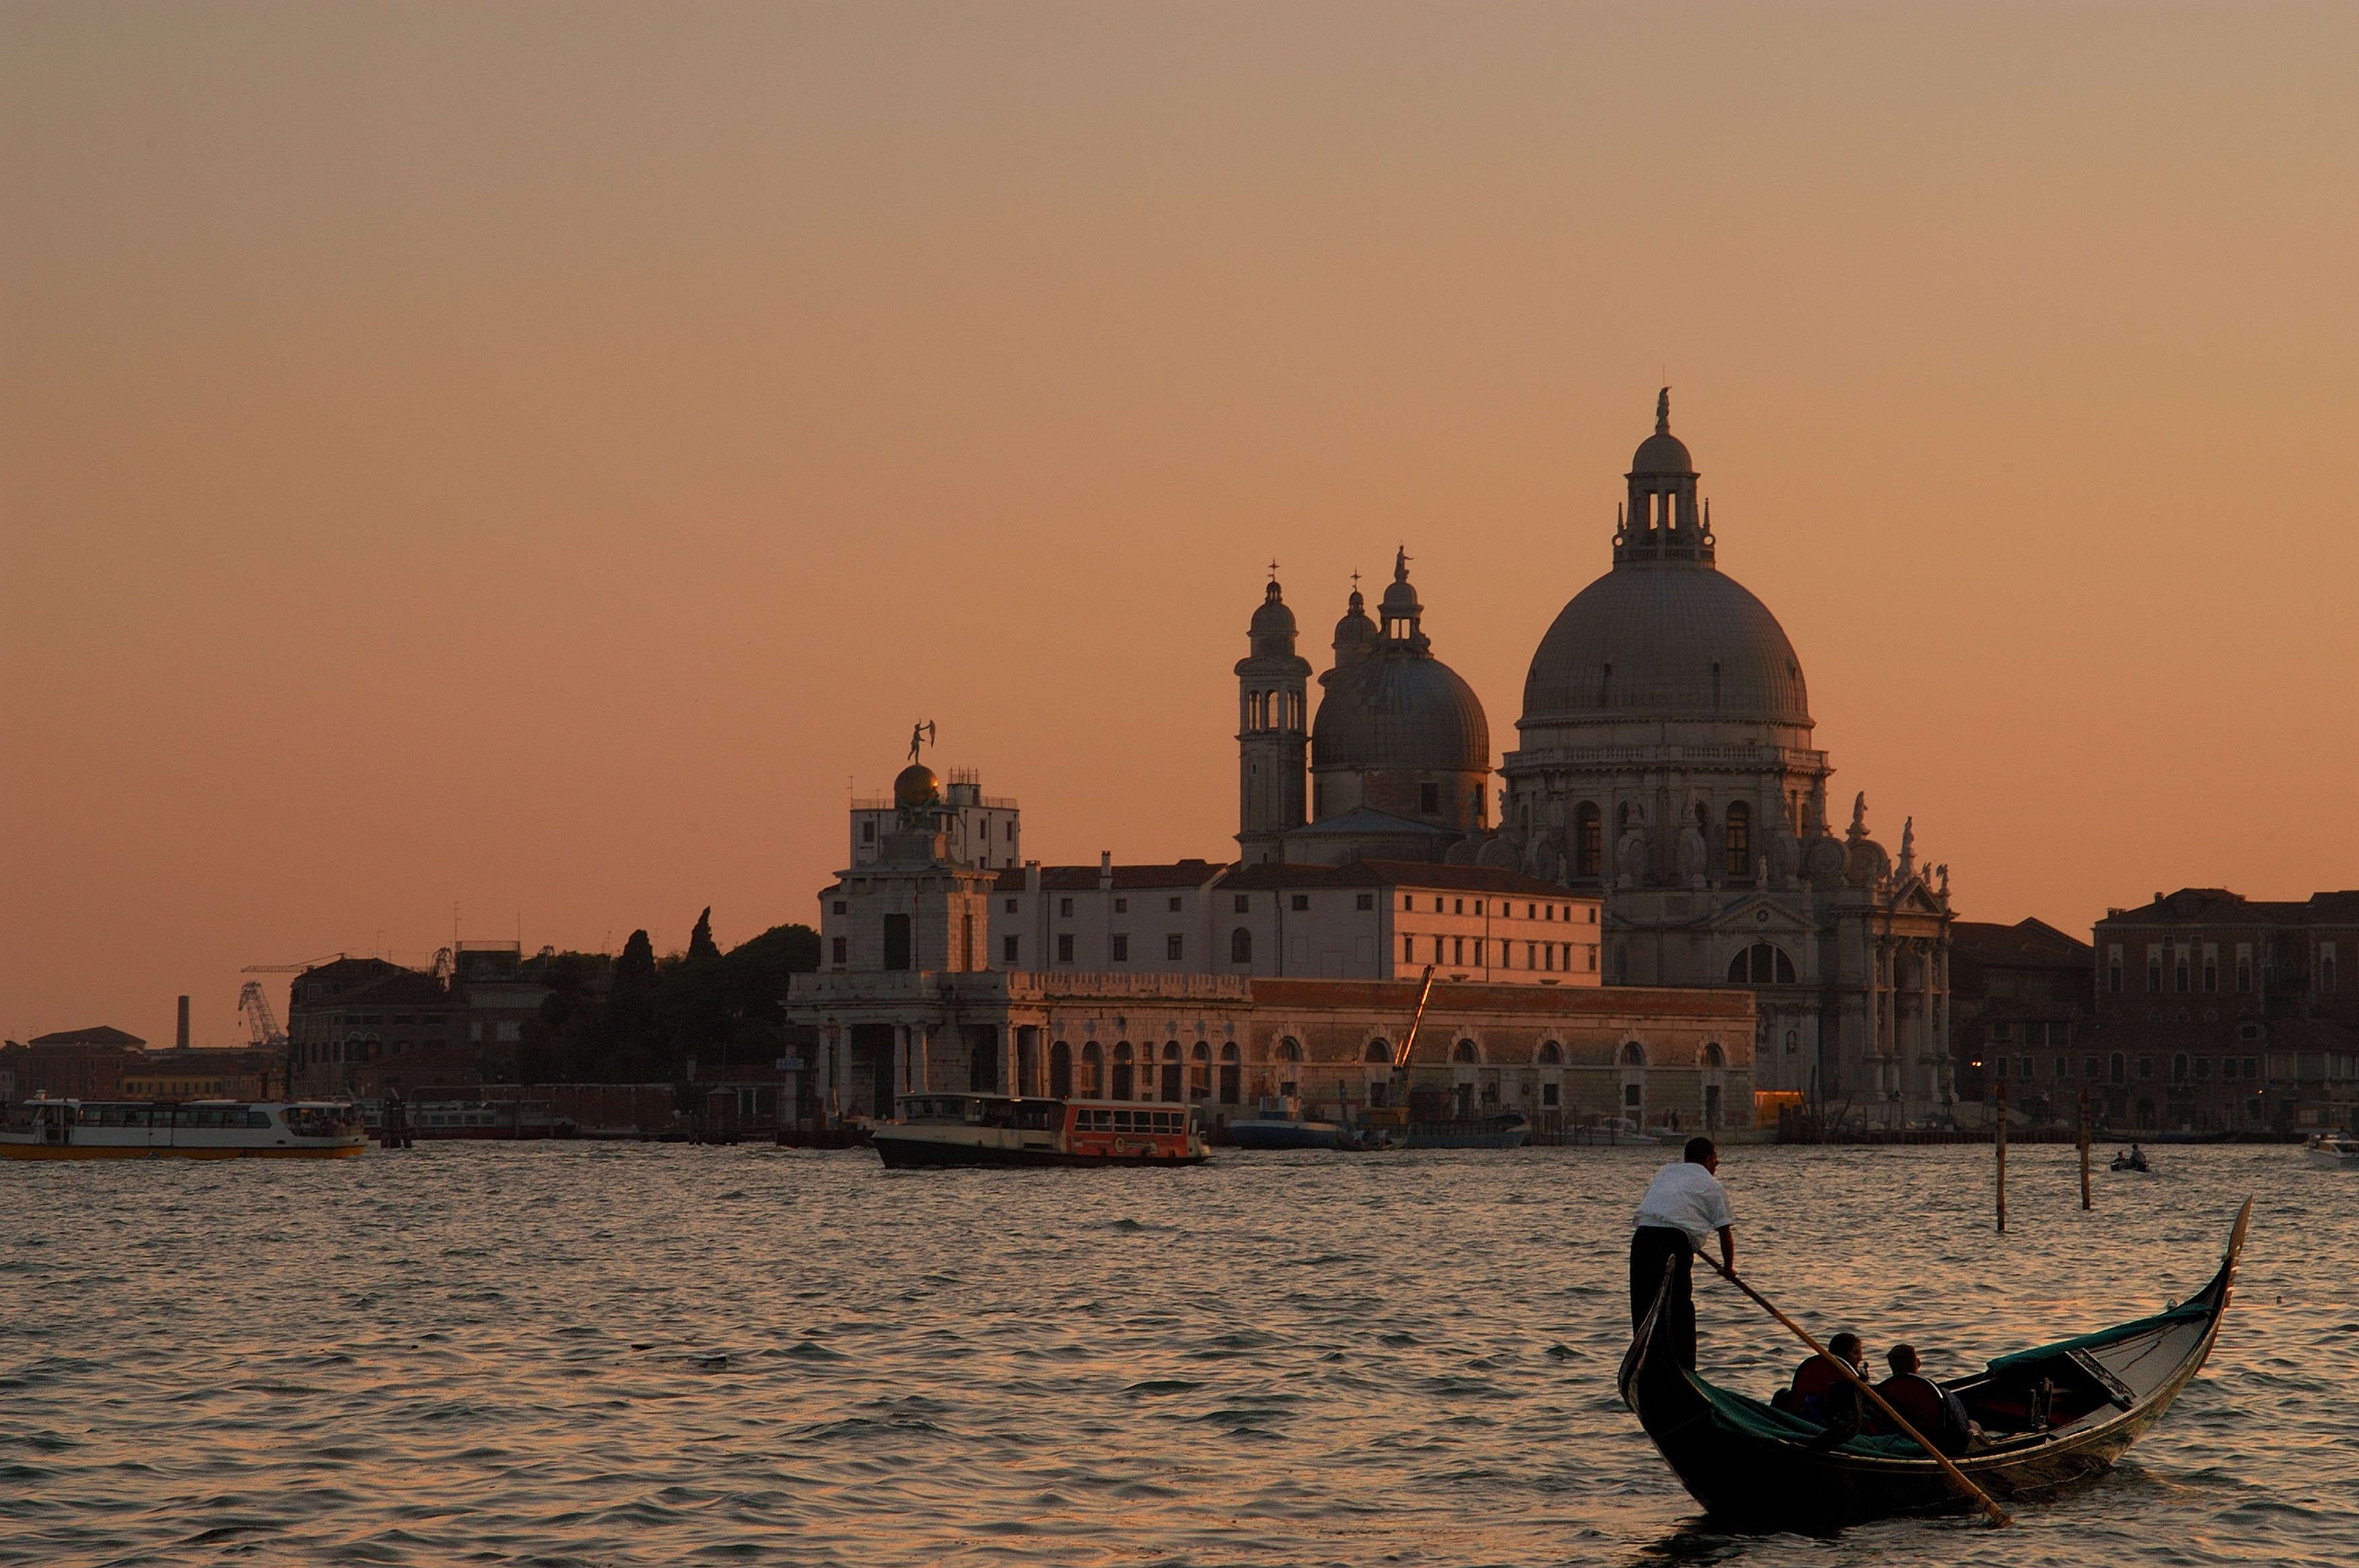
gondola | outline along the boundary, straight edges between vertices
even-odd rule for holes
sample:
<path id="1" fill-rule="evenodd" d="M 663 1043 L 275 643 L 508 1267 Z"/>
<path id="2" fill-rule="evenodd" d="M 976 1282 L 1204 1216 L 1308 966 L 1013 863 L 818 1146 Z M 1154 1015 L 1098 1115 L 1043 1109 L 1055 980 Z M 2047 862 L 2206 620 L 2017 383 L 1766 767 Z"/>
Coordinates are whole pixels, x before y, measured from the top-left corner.
<path id="1" fill-rule="evenodd" d="M 1859 1435 L 1832 1449 L 1814 1445 L 1822 1430 L 1815 1423 L 1710 1383 L 1680 1367 L 1668 1339 L 1658 1336 L 1666 1298 L 1659 1293 L 1620 1365 L 1620 1394 L 1687 1489 L 1718 1519 L 1789 1528 L 1823 1529 L 1878 1517 L 1972 1508 L 1935 1460 L 1903 1435 Z M 2249 1197 L 2239 1211 L 2219 1271 L 2205 1287 L 2180 1305 L 2091 1334 L 1999 1357 L 1979 1374 L 1948 1382 L 1986 1436 L 1954 1463 L 1982 1489 L 1999 1499 L 2043 1495 L 2103 1472 L 2162 1414 L 2205 1362 L 2224 1315 L 2252 1206 Z"/>

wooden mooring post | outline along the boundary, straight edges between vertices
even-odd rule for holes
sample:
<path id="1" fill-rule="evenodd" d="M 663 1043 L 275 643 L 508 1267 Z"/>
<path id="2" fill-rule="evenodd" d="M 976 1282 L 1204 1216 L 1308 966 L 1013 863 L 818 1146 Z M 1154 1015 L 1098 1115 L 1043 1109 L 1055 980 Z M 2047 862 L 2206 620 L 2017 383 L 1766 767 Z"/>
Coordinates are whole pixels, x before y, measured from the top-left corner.
<path id="1" fill-rule="evenodd" d="M 2003 1233 L 2006 1227 L 2006 1143 L 2007 1130 L 2006 1085 L 2001 1083 L 1996 1086 L 1995 1141 L 1996 1180 L 1996 1229 Z"/>
<path id="2" fill-rule="evenodd" d="M 2085 1087 L 2079 1091 L 2078 1145 L 2082 1206 L 2085 1212 L 2093 1208 L 2090 1178 L 2091 1108 L 2088 1091 Z"/>

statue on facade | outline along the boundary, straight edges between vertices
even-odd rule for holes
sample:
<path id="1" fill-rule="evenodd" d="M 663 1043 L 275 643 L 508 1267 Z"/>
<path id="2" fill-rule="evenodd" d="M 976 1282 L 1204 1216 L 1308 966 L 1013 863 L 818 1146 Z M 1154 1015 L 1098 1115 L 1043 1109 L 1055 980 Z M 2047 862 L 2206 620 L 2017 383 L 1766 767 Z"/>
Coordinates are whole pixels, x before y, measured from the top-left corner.
<path id="1" fill-rule="evenodd" d="M 1634 802 L 1629 804 L 1615 853 L 1615 864 L 1619 881 L 1622 886 L 1636 886 L 1645 880 L 1647 871 L 1648 850 L 1644 808 Z"/>
<path id="2" fill-rule="evenodd" d="M 1691 819 L 1683 825 L 1676 851 L 1678 873 L 1682 880 L 1701 884 L 1704 878 L 1708 856 L 1701 832 Z"/>

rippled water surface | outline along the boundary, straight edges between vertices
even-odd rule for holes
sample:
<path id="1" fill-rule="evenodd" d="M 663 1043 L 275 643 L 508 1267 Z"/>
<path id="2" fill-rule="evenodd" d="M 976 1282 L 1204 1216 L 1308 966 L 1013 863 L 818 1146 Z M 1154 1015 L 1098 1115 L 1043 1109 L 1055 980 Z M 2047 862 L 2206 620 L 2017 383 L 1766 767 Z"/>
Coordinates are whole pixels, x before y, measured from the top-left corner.
<path id="1" fill-rule="evenodd" d="M 1825 1540 L 1723 1534 L 1706 1526 L 1612 1390 L 1625 1333 L 1625 1217 L 1660 1155 L 1651 1150 L 1224 1157 L 1194 1172 L 884 1173 L 867 1153 L 584 1145 L 440 1147 L 340 1163 L 0 1164 L 0 1563 L 1536 1563 L 1680 1561 L 2122 1563 L 2359 1561 L 2359 1177 L 2310 1169 L 2292 1148 L 2163 1149 L 2156 1176 L 2097 1174 L 2097 1211 L 2079 1212 L 2070 1149 L 2014 1150 L 2009 1235 L 1992 1233 L 1987 1150 L 1737 1150 L 1723 1165 L 1739 1211 L 1740 1262 L 1767 1293 L 1823 1331 L 1854 1324 L 1877 1346 L 1909 1337 L 1948 1375 L 2007 1349 L 2153 1310 L 2208 1278 L 2241 1197 L 2258 1196 L 2237 1302 L 2208 1371 L 2108 1478 L 1994 1530 L 1957 1520 L 1879 1523 Z M 1706 1373 L 1766 1394 L 1798 1357 L 1781 1331 L 1723 1285 L 1698 1284 Z"/>

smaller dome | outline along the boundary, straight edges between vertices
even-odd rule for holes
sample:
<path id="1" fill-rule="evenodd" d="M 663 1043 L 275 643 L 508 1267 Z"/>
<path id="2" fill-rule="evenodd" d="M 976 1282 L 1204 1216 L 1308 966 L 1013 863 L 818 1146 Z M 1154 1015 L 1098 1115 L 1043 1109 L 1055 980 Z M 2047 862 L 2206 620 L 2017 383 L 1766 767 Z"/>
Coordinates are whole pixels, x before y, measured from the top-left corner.
<path id="1" fill-rule="evenodd" d="M 1293 636 L 1297 631 L 1296 617 L 1283 600 L 1280 585 L 1274 578 L 1266 587 L 1264 603 L 1256 610 L 1250 622 L 1250 633 L 1256 636 Z"/>
<path id="2" fill-rule="evenodd" d="M 1375 622 L 1365 613 L 1364 596 L 1355 589 L 1349 597 L 1347 614 L 1336 622 L 1332 644 L 1339 650 L 1350 645 L 1376 643 L 1380 636 Z"/>
<path id="3" fill-rule="evenodd" d="M 1630 472 L 1634 475 L 1688 477 L 1695 473 L 1690 451 L 1681 440 L 1666 430 L 1649 437 L 1636 449 Z"/>
<path id="4" fill-rule="evenodd" d="M 1466 682 L 1445 665 L 1430 656 L 1382 654 L 1336 670 L 1314 719 L 1311 747 L 1313 769 L 1408 770 L 1425 772 L 1487 772 L 1491 763 L 1487 722 L 1479 700 Z"/>
<path id="5" fill-rule="evenodd" d="M 897 775 L 894 784 L 894 798 L 897 806 L 904 809 L 912 809 L 932 804 L 940 799 L 940 782 L 933 771 L 920 763 L 912 762 Z"/>

